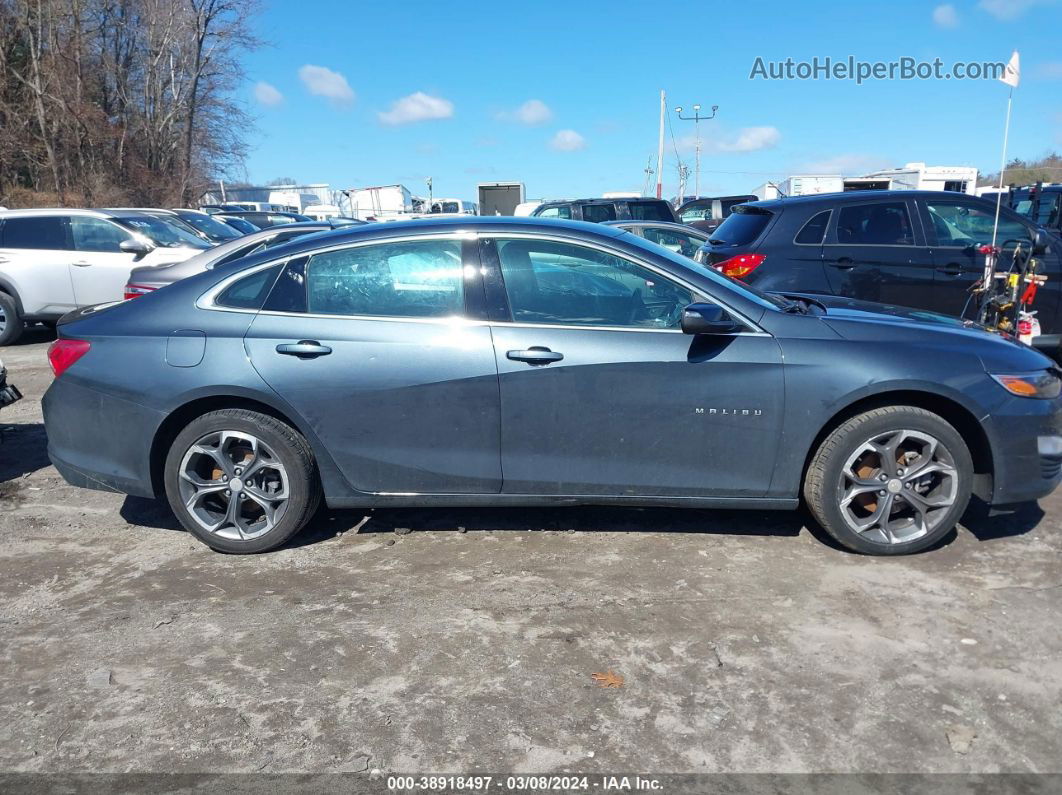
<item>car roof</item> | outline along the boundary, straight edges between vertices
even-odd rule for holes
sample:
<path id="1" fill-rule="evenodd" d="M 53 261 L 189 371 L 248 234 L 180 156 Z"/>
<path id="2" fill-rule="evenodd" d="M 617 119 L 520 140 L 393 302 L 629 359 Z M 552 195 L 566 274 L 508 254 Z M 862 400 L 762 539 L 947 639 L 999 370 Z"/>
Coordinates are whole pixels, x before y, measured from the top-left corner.
<path id="1" fill-rule="evenodd" d="M 792 205 L 816 204 L 831 205 L 842 203 L 856 203 L 881 199 L 926 198 L 936 198 L 963 199 L 977 201 L 988 201 L 980 197 L 953 191 L 902 190 L 860 190 L 785 197 L 746 203 L 750 206 L 774 209 Z"/>
<path id="2" fill-rule="evenodd" d="M 599 204 L 606 203 L 610 204 L 620 202 L 654 202 L 668 203 L 664 200 L 653 197 L 633 197 L 611 198 L 597 197 L 595 198 L 552 200 L 543 202 L 541 206 L 557 204 Z"/>
<path id="3" fill-rule="evenodd" d="M 688 225 L 676 222 L 652 220 L 621 219 L 603 222 L 598 225 L 612 226 L 620 228 L 649 226 L 656 227 L 673 229 L 677 231 L 692 233 L 699 235 L 707 235 L 704 231 Z"/>

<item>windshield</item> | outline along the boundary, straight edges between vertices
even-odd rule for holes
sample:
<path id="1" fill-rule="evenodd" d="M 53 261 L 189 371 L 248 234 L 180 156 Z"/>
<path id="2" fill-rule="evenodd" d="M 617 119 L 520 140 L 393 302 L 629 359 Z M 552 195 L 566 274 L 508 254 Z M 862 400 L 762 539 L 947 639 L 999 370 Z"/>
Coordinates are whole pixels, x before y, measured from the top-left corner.
<path id="1" fill-rule="evenodd" d="M 195 213 L 189 213 L 178 216 L 185 222 L 215 241 L 223 241 L 237 238 L 241 235 L 233 228 L 209 216 Z"/>
<path id="2" fill-rule="evenodd" d="M 781 296 L 771 294 L 725 275 L 712 268 L 696 262 L 666 247 L 653 243 L 628 232 L 623 238 L 625 242 L 647 250 L 658 256 L 662 256 L 682 268 L 693 271 L 713 282 L 724 285 L 728 288 L 741 294 L 747 299 L 771 309 L 785 309 L 791 306 L 793 302 Z"/>
<path id="3" fill-rule="evenodd" d="M 177 224 L 168 222 L 162 218 L 143 215 L 119 217 L 115 219 L 121 225 L 144 236 L 158 247 L 171 248 L 186 247 L 200 249 L 211 249 L 211 244 L 200 237 L 179 227 Z"/>
<path id="4" fill-rule="evenodd" d="M 249 234 L 254 232 L 261 231 L 259 227 L 244 219 L 238 217 L 228 216 L 221 216 L 225 223 L 244 234 Z"/>

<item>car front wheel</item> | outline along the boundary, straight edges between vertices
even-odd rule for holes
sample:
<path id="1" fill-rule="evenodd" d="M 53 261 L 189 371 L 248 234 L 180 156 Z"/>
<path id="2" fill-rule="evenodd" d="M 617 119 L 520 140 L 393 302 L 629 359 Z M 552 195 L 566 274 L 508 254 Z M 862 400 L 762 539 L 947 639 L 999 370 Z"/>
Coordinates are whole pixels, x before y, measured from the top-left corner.
<path id="1" fill-rule="evenodd" d="M 968 447 L 955 429 L 938 415 L 914 406 L 895 406 L 876 409 L 857 415 L 833 430 L 822 442 L 811 461 L 805 478 L 804 497 L 813 517 L 835 540 L 852 550 L 868 554 L 895 555 L 916 552 L 932 546 L 955 527 L 970 500 L 974 470 Z"/>
<path id="2" fill-rule="evenodd" d="M 210 547 L 223 552 L 246 554 L 267 551 L 284 543 L 308 522 L 320 502 L 320 490 L 312 452 L 304 438 L 289 425 L 267 415 L 242 409 L 222 409 L 198 417 L 179 433 L 171 446 L 165 464 L 165 489 L 172 509 L 184 527 Z"/>
<path id="3" fill-rule="evenodd" d="M 17 306 L 14 299 L 4 292 L 0 292 L 0 347 L 14 344 L 21 336 L 25 327 L 25 323 L 19 315 Z"/>

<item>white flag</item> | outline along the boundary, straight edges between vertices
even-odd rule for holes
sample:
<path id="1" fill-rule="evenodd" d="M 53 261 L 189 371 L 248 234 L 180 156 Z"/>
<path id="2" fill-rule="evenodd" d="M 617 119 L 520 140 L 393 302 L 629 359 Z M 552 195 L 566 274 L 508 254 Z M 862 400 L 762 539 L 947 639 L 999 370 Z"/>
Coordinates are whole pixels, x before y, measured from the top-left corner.
<path id="1" fill-rule="evenodd" d="M 1015 49 L 1005 69 L 1003 75 L 997 79 L 1008 85 L 1015 88 L 1019 85 L 1020 77 L 1019 54 Z"/>

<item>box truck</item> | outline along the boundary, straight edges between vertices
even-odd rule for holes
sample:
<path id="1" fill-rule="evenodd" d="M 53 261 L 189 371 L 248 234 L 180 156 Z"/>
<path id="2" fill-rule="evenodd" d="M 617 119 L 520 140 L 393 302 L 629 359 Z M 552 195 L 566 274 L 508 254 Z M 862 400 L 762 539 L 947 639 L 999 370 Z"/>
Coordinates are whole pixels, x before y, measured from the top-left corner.
<path id="1" fill-rule="evenodd" d="M 479 215 L 497 215 L 510 216 L 514 215 L 517 206 L 525 201 L 524 194 L 524 184 L 517 182 L 494 182 L 492 183 L 480 183 L 477 187 L 479 211 Z"/>

